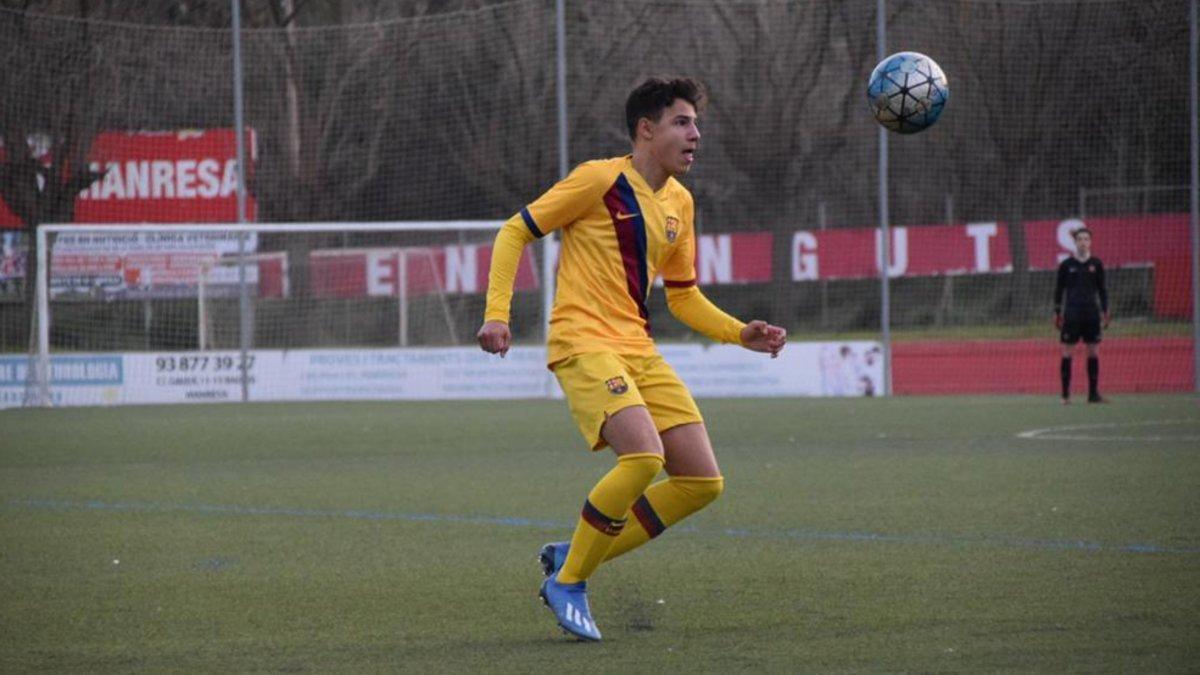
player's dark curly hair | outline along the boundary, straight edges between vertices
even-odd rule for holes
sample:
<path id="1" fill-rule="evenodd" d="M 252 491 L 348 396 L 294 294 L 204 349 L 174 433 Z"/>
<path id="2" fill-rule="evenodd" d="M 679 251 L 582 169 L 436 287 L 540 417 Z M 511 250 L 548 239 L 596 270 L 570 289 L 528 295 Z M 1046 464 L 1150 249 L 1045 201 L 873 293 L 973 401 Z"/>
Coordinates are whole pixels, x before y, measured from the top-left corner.
<path id="1" fill-rule="evenodd" d="M 1087 234 L 1092 237 L 1092 232 L 1089 228 L 1085 227 L 1081 227 L 1071 231 L 1071 235 L 1073 239 L 1077 239 L 1079 234 Z"/>
<path id="2" fill-rule="evenodd" d="M 689 78 L 681 78 L 667 79 L 651 77 L 634 89 L 627 98 L 625 110 L 627 127 L 631 140 L 636 139 L 637 121 L 644 117 L 656 122 L 661 118 L 662 112 L 678 99 L 682 99 L 690 103 L 698 113 L 703 109 L 707 95 L 704 87 L 699 81 Z"/>

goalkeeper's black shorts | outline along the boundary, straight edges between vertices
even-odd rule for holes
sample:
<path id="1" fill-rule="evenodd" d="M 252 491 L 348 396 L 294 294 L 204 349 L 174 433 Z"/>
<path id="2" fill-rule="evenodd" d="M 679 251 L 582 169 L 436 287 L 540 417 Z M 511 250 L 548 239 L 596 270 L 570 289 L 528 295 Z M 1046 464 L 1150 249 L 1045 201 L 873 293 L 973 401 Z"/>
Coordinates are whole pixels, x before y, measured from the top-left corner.
<path id="1" fill-rule="evenodd" d="M 1101 340 L 1101 320 L 1098 313 L 1068 312 L 1064 317 L 1064 322 L 1060 335 L 1060 342 L 1069 345 L 1077 344 L 1081 339 L 1086 344 L 1098 344 Z"/>

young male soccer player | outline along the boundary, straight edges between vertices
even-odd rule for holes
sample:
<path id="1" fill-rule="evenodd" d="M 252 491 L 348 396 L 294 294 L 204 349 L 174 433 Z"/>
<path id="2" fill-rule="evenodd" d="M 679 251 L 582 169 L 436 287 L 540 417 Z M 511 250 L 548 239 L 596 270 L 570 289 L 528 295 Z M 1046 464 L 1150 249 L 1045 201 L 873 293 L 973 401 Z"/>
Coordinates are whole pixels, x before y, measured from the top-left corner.
<path id="1" fill-rule="evenodd" d="M 1089 386 L 1088 403 L 1106 403 L 1098 390 L 1099 370 L 1098 346 L 1101 340 L 1101 328 L 1107 328 L 1110 320 L 1103 265 L 1099 259 L 1091 255 L 1091 230 L 1080 227 L 1072 233 L 1077 249 L 1074 256 L 1064 259 L 1058 269 L 1054 294 L 1055 326 L 1060 332 L 1062 351 L 1060 370 L 1063 405 L 1070 403 L 1072 352 L 1081 338 L 1086 346 L 1088 356 L 1087 367 Z"/>
<path id="2" fill-rule="evenodd" d="M 632 155 L 584 163 L 503 225 L 493 247 L 485 321 L 476 338 L 486 352 L 504 354 L 510 346 L 509 316 L 513 281 L 524 245 L 557 229 L 562 231 L 557 287 L 548 336 L 548 363 L 558 379 L 578 427 L 593 451 L 610 445 L 617 463 L 588 493 L 572 541 L 546 544 L 540 556 L 546 576 L 539 594 L 565 630 L 587 641 L 602 637 L 591 616 L 586 594 L 586 581 L 603 561 L 619 556 L 661 534 L 665 529 L 719 497 L 724 485 L 703 420 L 688 390 L 654 347 L 645 305 L 652 282 L 662 274 L 670 312 L 690 327 L 714 339 L 776 356 L 786 343 L 786 330 L 759 320 L 744 324 L 713 306 L 696 287 L 694 209 L 691 194 L 676 180 L 692 166 L 700 137 L 696 120 L 705 95 L 693 79 L 648 79 L 627 97 L 626 122 L 633 146 Z M 669 477 L 651 485 L 664 466 Z"/>

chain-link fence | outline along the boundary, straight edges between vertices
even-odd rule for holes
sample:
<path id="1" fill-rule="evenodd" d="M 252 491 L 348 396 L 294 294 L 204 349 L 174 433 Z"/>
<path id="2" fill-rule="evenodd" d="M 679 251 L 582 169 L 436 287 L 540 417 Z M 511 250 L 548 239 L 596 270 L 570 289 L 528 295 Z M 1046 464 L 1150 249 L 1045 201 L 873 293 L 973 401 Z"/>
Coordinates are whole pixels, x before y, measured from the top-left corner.
<path id="1" fill-rule="evenodd" d="M 1071 243 L 1063 233 L 1083 222 L 1096 231 L 1095 252 L 1108 266 L 1115 337 L 1191 340 L 1188 126 L 1188 1 L 1062 0 L 888 0 L 886 7 L 887 52 L 914 49 L 935 57 L 950 79 L 951 99 L 939 124 L 921 135 L 890 137 L 891 323 L 898 339 L 1053 339 L 1049 328 L 1055 267 Z M 710 93 L 698 163 L 685 182 L 695 195 L 701 241 L 700 274 L 706 293 L 733 313 L 785 325 L 797 336 L 873 336 L 880 328 L 877 130 L 865 103 L 865 80 L 877 60 L 876 0 L 590 0 L 565 3 L 566 113 L 570 163 L 629 152 L 622 107 L 627 92 L 648 74 L 687 74 L 705 81 Z M 300 21 L 285 2 L 248 3 L 253 26 L 243 32 L 246 123 L 254 132 L 249 186 L 258 222 L 503 219 L 548 188 L 559 175 L 554 0 L 471 3 L 369 3 Z M 176 3 L 146 3 L 153 16 L 113 7 L 83 17 L 59 15 L 48 2 L 43 13 L 0 9 L 0 35 L 9 64 L 0 69 L 4 267 L 0 276 L 0 346 L 11 352 L 29 348 L 26 231 L 40 223 L 80 221 L 79 205 L 107 202 L 112 220 L 140 221 L 159 198 L 166 222 L 185 189 L 186 166 L 162 179 L 175 193 L 152 195 L 157 175 L 137 176 L 102 135 L 130 131 L 228 130 L 233 127 L 231 35 L 220 12 L 201 18 L 180 15 Z M 297 261 L 326 246 L 370 246 L 372 234 L 262 236 L 258 251 L 282 251 Z M 650 308 L 660 337 L 689 340 L 656 293 Z M 459 325 L 477 321 L 482 295 L 454 300 Z M 301 264 L 292 266 L 291 293 L 303 295 L 311 285 Z M 134 343 L 156 345 L 155 331 L 134 321 Z M 541 322 L 515 327 L 520 340 L 540 341 Z"/>

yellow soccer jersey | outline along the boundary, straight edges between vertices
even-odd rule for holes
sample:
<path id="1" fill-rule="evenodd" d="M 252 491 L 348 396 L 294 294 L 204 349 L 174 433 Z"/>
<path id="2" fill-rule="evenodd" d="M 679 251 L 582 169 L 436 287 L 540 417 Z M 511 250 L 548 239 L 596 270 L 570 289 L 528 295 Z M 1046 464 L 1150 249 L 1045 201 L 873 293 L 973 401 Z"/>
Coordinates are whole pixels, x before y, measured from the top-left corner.
<path id="1" fill-rule="evenodd" d="M 696 285 L 694 215 L 693 199 L 685 187 L 673 178 L 655 193 L 633 166 L 631 156 L 586 162 L 507 222 L 504 228 L 526 228 L 529 233 L 521 233 L 528 240 L 562 229 L 555 300 L 552 311 L 548 341 L 548 362 L 553 364 L 574 354 L 608 350 L 619 354 L 646 355 L 655 353 L 645 302 L 653 282 L 661 273 L 668 288 L 684 288 Z M 488 308 L 484 319 L 507 321 L 512 289 L 489 287 Z"/>

